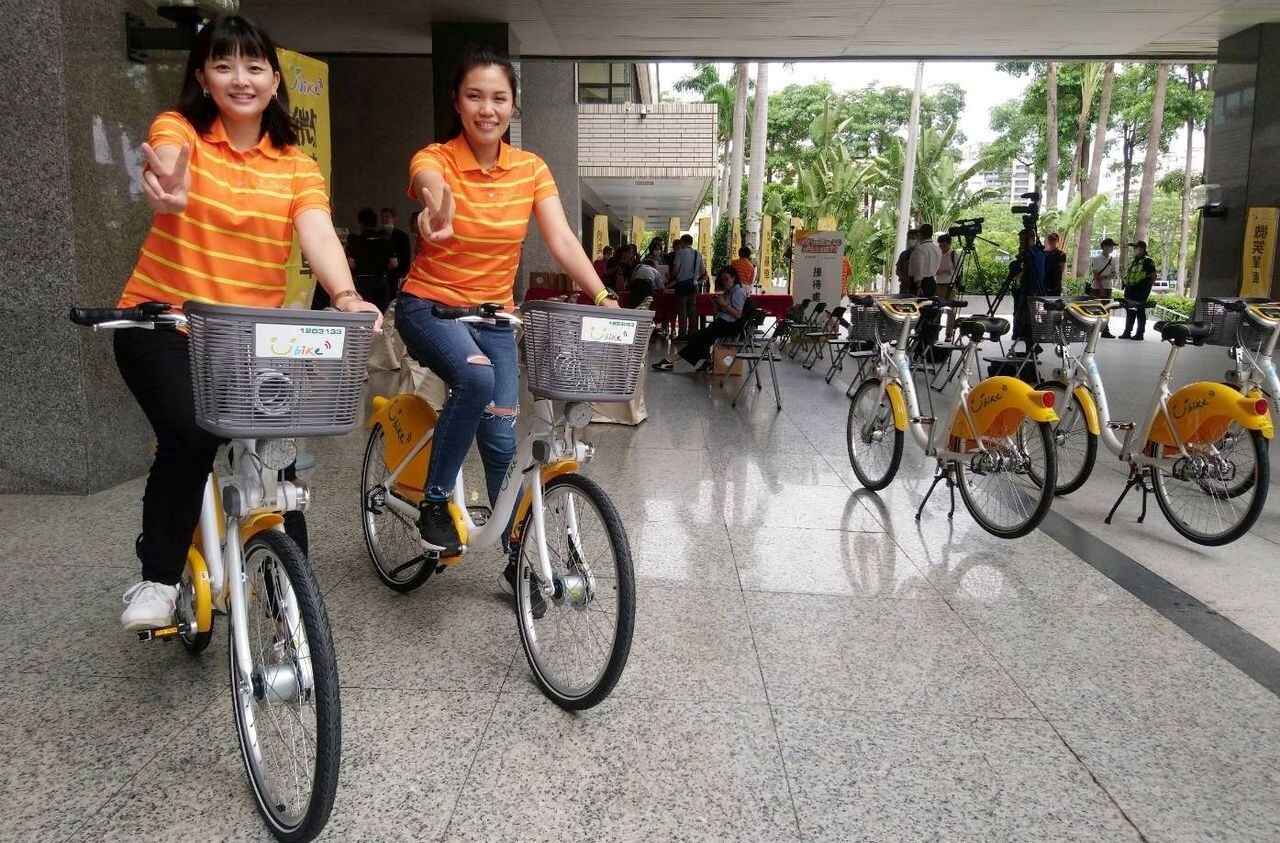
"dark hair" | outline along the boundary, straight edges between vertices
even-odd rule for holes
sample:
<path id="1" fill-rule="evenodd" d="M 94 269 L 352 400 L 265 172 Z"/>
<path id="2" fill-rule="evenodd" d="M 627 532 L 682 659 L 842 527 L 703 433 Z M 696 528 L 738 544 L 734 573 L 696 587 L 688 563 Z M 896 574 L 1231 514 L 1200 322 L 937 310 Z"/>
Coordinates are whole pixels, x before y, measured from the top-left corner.
<path id="1" fill-rule="evenodd" d="M 361 209 L 358 213 L 357 218 L 360 225 L 364 227 L 372 228 L 377 226 L 378 222 L 378 216 L 372 208 L 367 207 Z"/>
<path id="2" fill-rule="evenodd" d="M 727 264 L 719 269 L 717 273 L 717 277 L 720 275 L 727 275 L 731 277 L 736 284 L 740 281 L 737 270 L 731 264 Z"/>
<path id="3" fill-rule="evenodd" d="M 456 103 L 467 75 L 473 70 L 480 67 L 497 66 L 504 71 L 511 88 L 513 108 L 513 114 L 519 114 L 519 108 L 517 99 L 518 79 L 512 60 L 508 55 L 489 46 L 470 43 L 465 46 L 458 59 L 451 85 L 451 95 Z M 450 138 L 462 135 L 463 127 L 455 106 L 452 129 L 450 133 Z"/>
<path id="4" fill-rule="evenodd" d="M 659 236 L 654 236 L 651 240 L 648 246 L 648 251 L 654 251 L 655 246 L 660 247 L 665 246 L 663 239 Z"/>
<path id="5" fill-rule="evenodd" d="M 686 233 L 680 237 L 679 242 L 692 247 L 693 241 L 692 235 Z"/>
<path id="6" fill-rule="evenodd" d="M 951 238 L 950 234 L 942 234 L 937 237 L 937 243 L 940 245 L 945 243 L 948 244 L 951 242 Z"/>
<path id="7" fill-rule="evenodd" d="M 602 253 L 609 253 L 610 255 L 614 252 L 614 248 L 609 244 L 605 244 L 602 248 Z"/>
<path id="8" fill-rule="evenodd" d="M 385 214 L 389 213 L 395 217 L 397 215 L 395 209 L 391 207 L 382 207 L 380 213 Z"/>
<path id="9" fill-rule="evenodd" d="M 931 224 L 922 224 L 919 228 L 919 236 L 925 239 L 929 239 L 933 237 L 934 230 Z"/>
<path id="10" fill-rule="evenodd" d="M 211 59 L 220 59 L 235 55 L 266 61 L 281 80 L 275 96 L 261 115 L 261 131 L 269 136 L 273 145 L 280 148 L 296 145 L 298 141 L 297 126 L 289 111 L 288 89 L 284 82 L 275 45 L 268 34 L 247 18 L 237 15 L 216 16 L 201 30 L 189 55 L 177 109 L 200 134 L 208 133 L 218 115 L 218 109 L 211 97 L 207 96 L 196 74 Z"/>
<path id="11" fill-rule="evenodd" d="M 742 246 L 738 251 L 738 258 L 750 258 L 752 253 L 750 247 L 746 246 Z"/>

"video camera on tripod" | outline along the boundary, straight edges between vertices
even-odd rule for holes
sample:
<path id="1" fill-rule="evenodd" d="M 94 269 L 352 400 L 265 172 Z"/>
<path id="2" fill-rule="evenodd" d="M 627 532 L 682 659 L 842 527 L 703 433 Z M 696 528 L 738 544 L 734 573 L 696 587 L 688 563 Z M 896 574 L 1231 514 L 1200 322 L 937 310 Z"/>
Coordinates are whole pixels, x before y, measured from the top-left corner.
<path id="1" fill-rule="evenodd" d="M 984 218 L 958 219 L 948 228 L 947 234 L 953 238 L 963 238 L 966 242 L 966 248 L 972 249 L 974 239 L 983 232 Z"/>
<path id="2" fill-rule="evenodd" d="M 1038 231 L 1038 223 L 1040 215 L 1040 206 L 1041 194 L 1038 190 L 1021 194 L 1019 198 L 1029 200 L 1028 204 L 1012 206 L 1009 212 L 1013 214 L 1022 214 L 1023 229 L 1033 231 Z"/>

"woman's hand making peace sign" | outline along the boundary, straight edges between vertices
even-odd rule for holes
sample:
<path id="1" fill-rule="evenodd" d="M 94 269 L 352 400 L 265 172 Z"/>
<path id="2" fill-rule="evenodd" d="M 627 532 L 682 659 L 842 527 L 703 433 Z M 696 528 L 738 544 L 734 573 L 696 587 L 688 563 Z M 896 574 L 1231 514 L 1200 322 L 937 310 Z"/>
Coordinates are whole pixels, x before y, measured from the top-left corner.
<path id="1" fill-rule="evenodd" d="M 424 242 L 438 242 L 453 237 L 453 228 L 452 221 L 455 210 L 455 202 L 449 184 L 440 180 L 440 200 L 436 203 L 428 186 L 421 189 L 424 209 L 417 219 L 419 234 Z"/>
<path id="2" fill-rule="evenodd" d="M 143 143 L 140 148 L 146 160 L 143 172 L 143 187 L 149 203 L 156 213 L 180 213 L 186 209 L 188 200 L 190 146 L 185 144 L 173 156 L 169 152 L 170 146 L 162 147 L 165 151 L 163 156 L 147 143 Z"/>

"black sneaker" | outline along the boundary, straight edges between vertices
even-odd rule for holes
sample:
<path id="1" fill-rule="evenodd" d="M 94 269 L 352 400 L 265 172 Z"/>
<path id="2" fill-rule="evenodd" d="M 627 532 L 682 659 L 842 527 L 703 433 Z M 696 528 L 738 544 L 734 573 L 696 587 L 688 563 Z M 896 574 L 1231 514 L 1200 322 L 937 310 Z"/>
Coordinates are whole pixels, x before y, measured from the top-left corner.
<path id="1" fill-rule="evenodd" d="M 509 561 L 502 573 L 500 580 L 500 584 L 504 592 L 515 598 L 516 574 L 517 568 L 514 562 Z M 546 607 L 546 601 L 540 589 L 531 589 L 530 597 L 533 619 L 540 619 L 545 615 Z"/>
<path id="2" fill-rule="evenodd" d="M 661 360 L 651 366 L 652 370 L 657 371 L 663 371 L 668 372 L 673 371 L 674 367 L 673 363 L 665 360 Z"/>
<path id="3" fill-rule="evenodd" d="M 423 539 L 430 544 L 444 549 L 440 552 L 442 556 L 458 555 L 461 551 L 461 541 L 448 508 L 449 500 L 426 499 L 420 506 L 419 530 Z"/>

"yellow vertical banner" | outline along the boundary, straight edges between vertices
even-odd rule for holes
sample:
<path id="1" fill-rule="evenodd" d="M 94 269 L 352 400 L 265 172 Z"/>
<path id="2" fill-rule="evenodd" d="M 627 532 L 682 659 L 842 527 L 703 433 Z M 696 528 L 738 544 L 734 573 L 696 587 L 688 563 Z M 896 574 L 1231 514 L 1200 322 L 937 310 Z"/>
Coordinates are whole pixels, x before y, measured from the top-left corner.
<path id="1" fill-rule="evenodd" d="M 1280 224 L 1280 208 L 1250 208 L 1245 229 L 1240 297 L 1270 297 L 1276 249 L 1277 229 Z"/>
<path id="2" fill-rule="evenodd" d="M 761 220 L 760 247 L 758 277 L 758 283 L 767 292 L 771 291 L 772 283 L 772 216 L 764 215 Z"/>
<path id="3" fill-rule="evenodd" d="M 824 216 L 819 218 L 817 225 L 817 231 L 836 231 L 837 222 L 834 216 Z"/>
<path id="4" fill-rule="evenodd" d="M 289 50 L 277 49 L 281 70 L 281 83 L 287 90 L 291 113 L 299 128 L 299 147 L 319 164 L 326 186 L 330 192 L 331 161 L 328 67 L 324 62 Z M 316 281 L 314 275 L 302 256 L 298 241 L 295 235 L 289 262 L 286 266 L 287 283 L 284 307 L 306 309 L 310 307 Z"/>
<path id="5" fill-rule="evenodd" d="M 703 217 L 697 220 L 698 233 L 697 240 L 697 247 L 703 258 L 703 262 L 709 275 L 714 271 L 711 267 L 712 253 L 712 238 L 711 221 L 709 217 Z"/>
<path id="6" fill-rule="evenodd" d="M 728 256 L 730 260 L 737 259 L 739 250 L 742 245 L 741 221 L 738 216 L 734 216 L 732 220 L 731 229 L 731 248 Z"/>
<path id="7" fill-rule="evenodd" d="M 601 254 L 605 246 L 609 244 L 608 215 L 595 215 L 593 222 L 592 260 L 597 259 Z"/>
<path id="8" fill-rule="evenodd" d="M 680 217 L 676 216 L 672 216 L 669 220 L 667 244 L 667 251 L 673 251 L 673 245 L 681 235 Z"/>
<path id="9" fill-rule="evenodd" d="M 644 219 L 638 216 L 633 216 L 629 243 L 634 244 L 639 248 L 644 248 L 640 242 L 643 238 L 645 228 Z"/>

